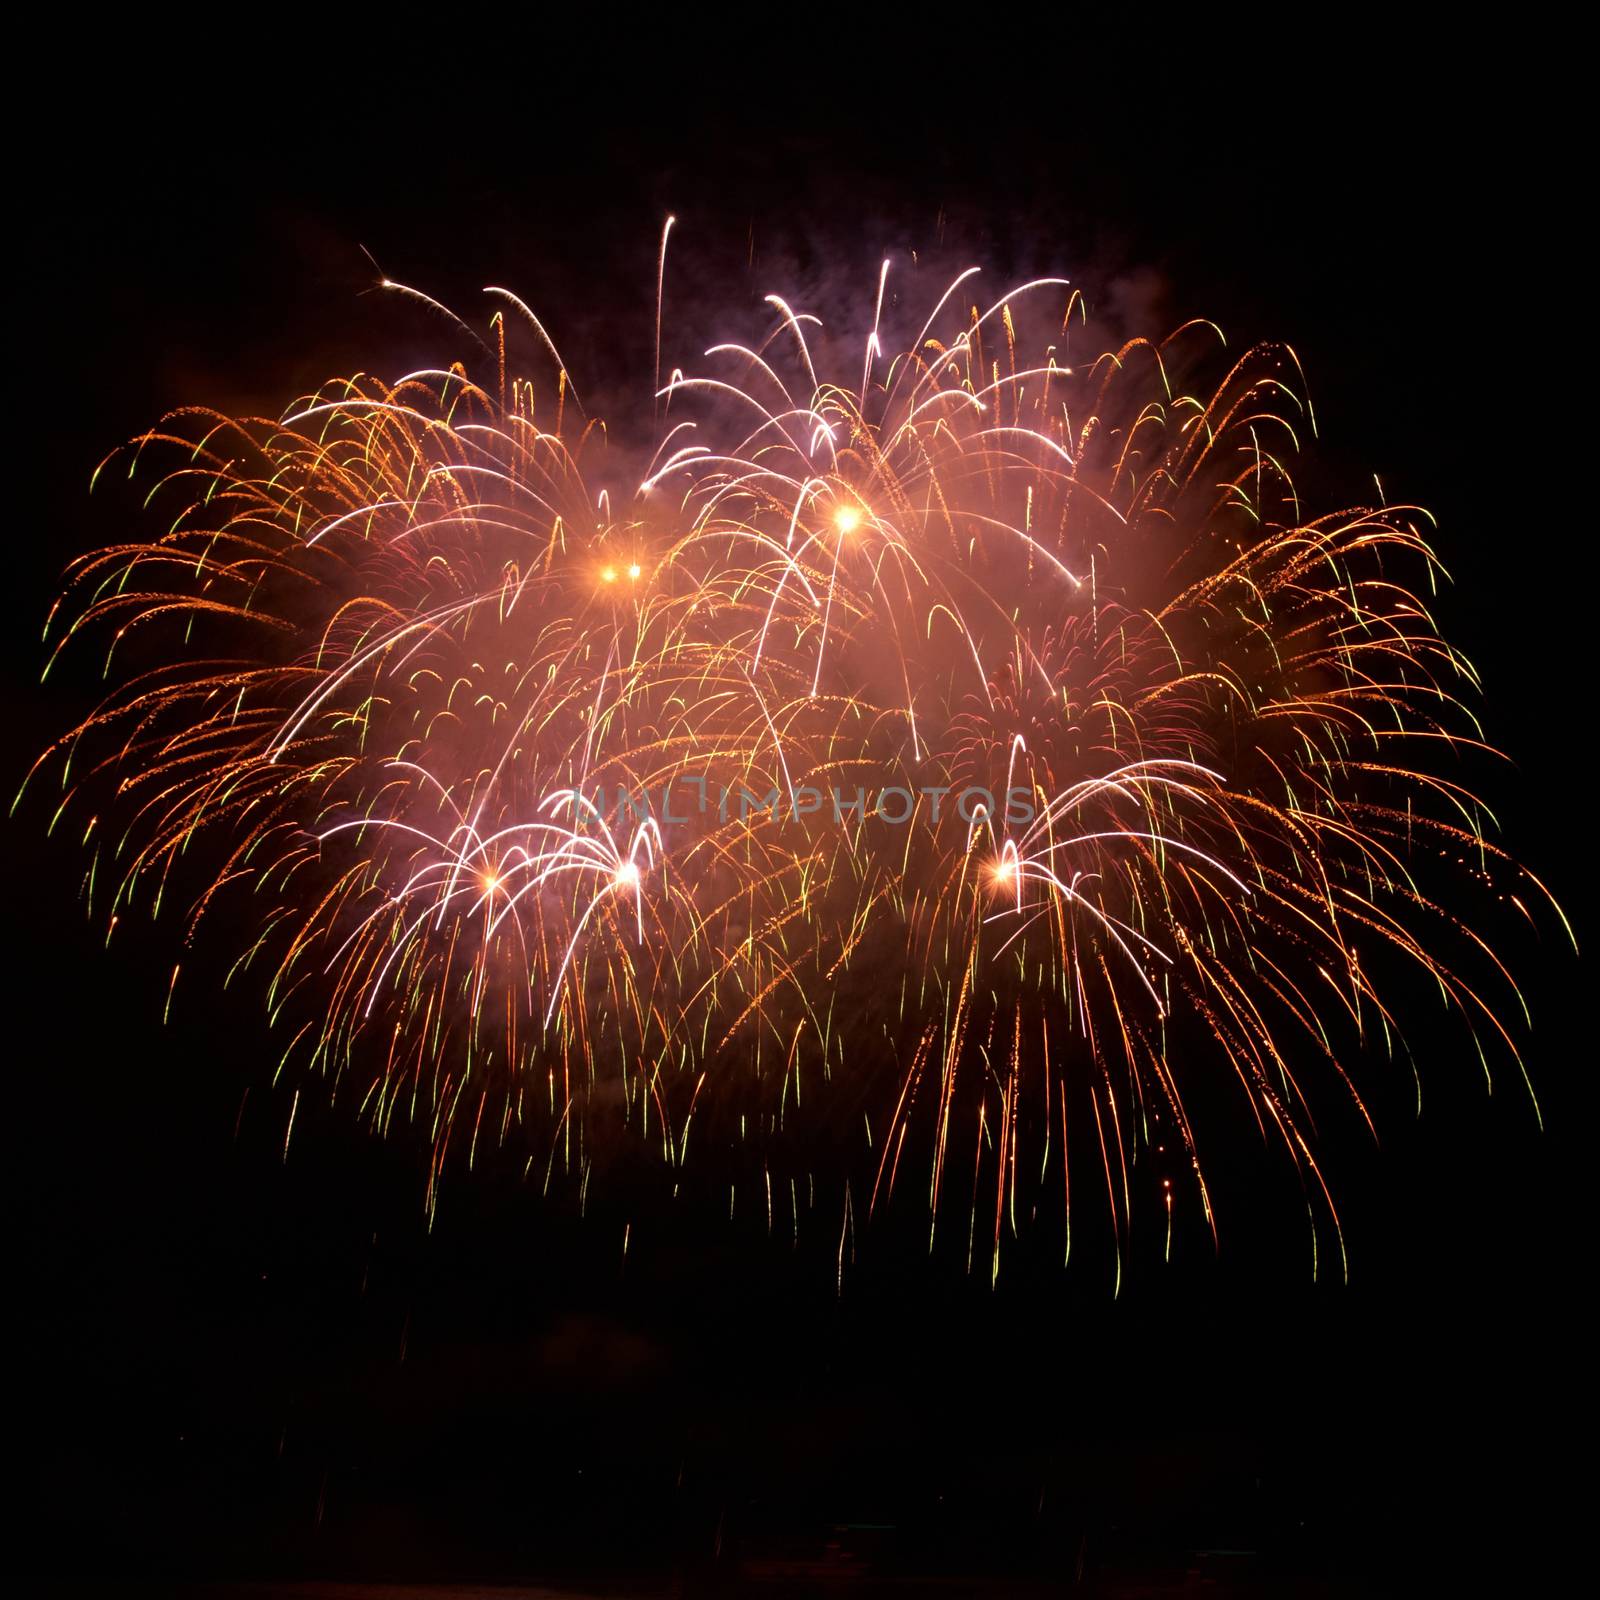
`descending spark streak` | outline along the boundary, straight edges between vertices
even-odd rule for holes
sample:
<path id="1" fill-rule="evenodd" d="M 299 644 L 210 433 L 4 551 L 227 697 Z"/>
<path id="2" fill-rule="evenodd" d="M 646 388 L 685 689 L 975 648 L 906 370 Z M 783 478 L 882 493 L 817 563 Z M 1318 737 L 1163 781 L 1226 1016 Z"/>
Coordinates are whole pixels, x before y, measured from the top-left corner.
<path id="1" fill-rule="evenodd" d="M 108 698 L 43 758 L 69 806 L 111 799 L 86 825 L 91 887 L 117 928 L 142 892 L 154 909 L 210 849 L 190 928 L 224 902 L 252 931 L 237 965 L 266 964 L 269 1015 L 307 1045 L 310 1070 L 363 1081 L 362 1116 L 386 1131 L 398 1112 L 430 1130 L 430 1206 L 450 1153 L 488 1127 L 587 1183 L 600 1143 L 633 1128 L 678 1180 L 690 1143 L 794 1196 L 831 1173 L 843 1202 L 836 1253 L 890 1203 L 914 1133 L 929 1152 L 930 1242 L 950 1193 L 970 1192 L 967 1256 L 987 1186 L 992 1273 L 1006 1237 L 1051 1194 L 1070 1217 L 1069 1129 L 1097 1152 L 1121 1278 L 1137 1195 L 1148 1191 L 1168 1256 L 1174 1215 L 1216 1222 L 1183 1087 L 1219 1062 L 1302 1182 L 1315 1231 L 1339 1227 L 1315 1145 L 1301 1059 L 1324 1059 L 1365 1117 L 1354 1068 L 1366 1051 L 1397 1052 L 1408 970 L 1442 994 L 1482 1056 L 1517 1053 L 1502 1012 L 1523 1002 L 1472 908 L 1553 901 L 1485 835 L 1492 820 L 1453 762 L 1488 748 L 1467 702 L 1477 683 L 1424 602 L 1440 574 L 1421 511 L 1389 504 L 1307 519 L 1287 471 L 1307 409 L 1293 352 L 1262 346 L 1198 387 L 1219 346 L 1208 324 L 1081 362 L 1068 359 L 1082 304 L 1063 279 L 1036 279 L 980 308 L 950 282 L 911 342 L 895 345 L 884 261 L 859 369 L 838 378 L 821 321 L 774 294 L 768 336 L 711 347 L 712 373 L 661 372 L 669 217 L 658 255 L 652 395 L 669 412 L 634 494 L 617 493 L 604 426 L 582 414 L 565 362 L 532 310 L 498 287 L 556 369 L 554 391 L 507 371 L 505 321 L 489 386 L 464 365 L 332 382 L 271 421 L 181 410 L 128 449 L 168 530 L 81 558 L 51 619 L 52 652 L 106 629 Z M 844 1082 L 865 1118 L 869 1187 L 825 1108 Z M 945 1182 L 970 1148 L 972 1182 Z M 390 286 L 466 329 L 425 294 Z"/>
<path id="2" fill-rule="evenodd" d="M 655 341 L 653 387 L 658 395 L 661 389 L 660 378 L 666 262 L 668 242 L 676 217 L 668 215 L 662 230 L 658 264 L 656 304 Z"/>

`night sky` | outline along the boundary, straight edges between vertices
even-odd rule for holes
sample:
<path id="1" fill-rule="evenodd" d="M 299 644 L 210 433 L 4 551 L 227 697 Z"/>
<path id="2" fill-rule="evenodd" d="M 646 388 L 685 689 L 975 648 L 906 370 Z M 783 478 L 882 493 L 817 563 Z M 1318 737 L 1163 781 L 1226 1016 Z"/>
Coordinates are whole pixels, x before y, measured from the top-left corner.
<path id="1" fill-rule="evenodd" d="M 306 1095 L 288 1158 L 258 994 L 187 983 L 162 1026 L 178 918 L 105 946 L 78 897 L 83 859 L 34 800 L 4 827 L 14 1260 L 11 1454 L 25 1528 L 18 1565 L 95 1587 L 96 1579 L 714 1577 L 715 1561 L 817 1547 L 841 1524 L 895 1570 L 1007 1575 L 1184 1571 L 1207 1549 L 1260 1551 L 1248 1570 L 1400 1588 L 1465 1572 L 1542 1570 L 1572 1530 L 1588 1276 L 1582 972 L 1552 920 L 1515 954 L 1535 1023 L 1527 1054 L 1546 1129 L 1508 1068 L 1490 1096 L 1458 1038 L 1413 1024 L 1424 1112 L 1406 1071 L 1369 1064 L 1378 1149 L 1347 1118 L 1324 1131 L 1353 1267 L 1315 1285 L 1294 1185 L 1261 1181 L 1242 1148 L 1218 1252 L 1192 1232 L 1168 1269 L 1144 1260 L 1114 1300 L 1103 1256 L 1020 1251 L 997 1286 L 888 1250 L 835 1291 L 833 1255 L 674 1212 L 638 1226 L 625 1262 L 604 1201 L 590 1215 L 494 1169 L 448 1183 L 431 1233 L 423 1209 L 426 1141 L 400 1131 L 381 1144 Z M 705 64 L 672 77 L 531 68 L 525 94 L 488 81 L 494 50 L 432 93 L 326 82 L 300 58 L 229 93 L 198 54 L 174 85 L 107 60 L 77 85 L 78 133 L 38 132 L 12 208 L 32 285 L 11 309 L 25 352 L 15 368 L 7 674 L 7 789 L 91 701 L 88 661 L 41 692 L 39 630 L 66 560 L 125 531 L 129 499 L 87 494 L 95 462 L 174 403 L 270 413 L 334 372 L 397 369 L 450 341 L 372 290 L 378 268 L 475 317 L 482 284 L 509 284 L 541 314 L 606 411 L 647 391 L 656 243 L 664 214 L 678 215 L 668 299 L 703 349 L 719 303 L 806 288 L 864 315 L 886 250 L 986 263 L 992 285 L 1050 269 L 1080 281 L 1109 328 L 1151 333 L 1204 314 L 1236 345 L 1284 337 L 1303 358 L 1322 431 L 1319 476 L 1357 499 L 1369 477 L 1438 513 L 1445 631 L 1483 671 L 1488 734 L 1513 757 L 1492 792 L 1509 845 L 1573 910 L 1584 813 L 1572 756 L 1589 636 L 1583 426 L 1558 417 L 1573 330 L 1558 133 L 1518 105 L 1408 60 L 1391 76 L 1357 50 L 1317 84 L 1250 54 L 1150 71 L 1071 55 L 1060 95 L 1029 91 L 1025 38 L 973 78 L 857 62 L 873 87 L 829 101 Z M 684 85 L 737 80 L 722 102 Z M 270 113 L 289 80 L 301 110 Z"/>

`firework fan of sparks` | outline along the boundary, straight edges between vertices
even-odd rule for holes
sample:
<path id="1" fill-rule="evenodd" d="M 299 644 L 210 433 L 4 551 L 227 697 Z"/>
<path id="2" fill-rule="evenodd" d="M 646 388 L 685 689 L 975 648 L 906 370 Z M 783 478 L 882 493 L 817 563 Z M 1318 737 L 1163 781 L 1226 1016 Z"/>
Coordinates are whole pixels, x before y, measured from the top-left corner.
<path id="1" fill-rule="evenodd" d="M 966 272 L 903 327 L 885 263 L 869 329 L 846 341 L 774 295 L 765 340 L 706 351 L 703 370 L 663 372 L 657 307 L 655 455 L 620 493 L 603 424 L 588 415 L 544 327 L 504 289 L 474 360 L 398 378 L 337 380 L 270 421 L 184 408 L 109 459 L 165 531 L 79 559 L 47 632 L 55 651 L 99 639 L 108 698 L 34 768 L 86 839 L 90 902 L 112 924 L 180 898 L 187 929 L 242 930 L 236 970 L 257 973 L 294 1091 L 324 1079 L 377 1131 L 410 1124 L 431 1142 L 430 1208 L 445 1170 L 509 1149 L 536 1183 L 587 1177 L 626 1147 L 671 1175 L 702 1161 L 736 1202 L 830 1215 L 842 1257 L 872 1213 L 913 1205 L 994 1274 L 1004 1240 L 1049 1206 L 1069 1248 L 1074 1199 L 1108 1220 L 1121 1262 L 1141 1208 L 1170 1251 L 1174 1212 L 1215 1233 L 1203 1134 L 1186 1111 L 1185 1088 L 1217 1076 L 1298 1173 L 1313 1236 L 1341 1240 L 1301 1075 L 1330 1072 L 1359 1107 L 1352 1058 L 1404 1050 L 1389 994 L 1424 978 L 1491 1062 L 1515 1062 L 1522 1001 L 1470 909 L 1550 897 L 1485 836 L 1490 819 L 1455 771 L 1480 742 L 1471 668 L 1436 631 L 1426 515 L 1387 504 L 1307 516 L 1287 470 L 1315 431 L 1293 352 L 1269 345 L 1234 359 L 1210 324 L 1093 356 L 1077 292 L 1054 278 L 986 298 Z M 818 1198 L 817 1149 L 847 1150 L 832 1203 Z"/>

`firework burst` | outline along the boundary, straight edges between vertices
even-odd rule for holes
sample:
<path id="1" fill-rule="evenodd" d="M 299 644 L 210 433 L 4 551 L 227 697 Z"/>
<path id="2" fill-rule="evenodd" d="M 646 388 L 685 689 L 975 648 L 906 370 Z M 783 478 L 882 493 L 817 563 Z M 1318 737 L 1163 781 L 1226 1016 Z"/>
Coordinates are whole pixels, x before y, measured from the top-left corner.
<path id="1" fill-rule="evenodd" d="M 113 924 L 181 896 L 187 937 L 237 937 L 298 1082 L 326 1079 L 375 1130 L 424 1129 L 438 1176 L 504 1147 L 544 1184 L 628 1147 L 675 1175 L 696 1159 L 772 1212 L 774 1189 L 831 1213 L 842 1253 L 871 1214 L 910 1203 L 996 1274 L 1004 1241 L 1046 1206 L 1069 1226 L 1079 1192 L 1110 1222 L 1120 1265 L 1137 1211 L 1216 1222 L 1185 1086 L 1217 1074 L 1299 1173 L 1316 1237 L 1339 1232 L 1301 1076 L 1331 1071 L 1359 1107 L 1353 1058 L 1403 1049 L 1391 995 L 1408 968 L 1437 990 L 1485 1059 L 1516 1062 L 1517 989 L 1472 918 L 1472 902 L 1550 900 L 1487 836 L 1488 813 L 1455 773 L 1481 742 L 1472 671 L 1436 629 L 1426 514 L 1387 503 L 1308 516 L 1288 472 L 1315 432 L 1292 351 L 1263 345 L 1234 360 L 1208 323 L 1083 359 L 1084 305 L 1064 280 L 1040 280 L 988 301 L 967 272 L 895 336 L 885 263 L 869 328 L 847 341 L 774 295 L 765 339 L 713 347 L 694 371 L 663 371 L 657 317 L 655 453 L 621 494 L 615 452 L 532 312 L 500 289 L 483 358 L 383 381 L 339 379 L 270 420 L 183 408 L 101 467 L 137 483 L 160 533 L 79 559 L 48 630 L 55 651 L 99 641 L 110 693 L 34 770 L 84 831 L 91 904 Z M 817 1200 L 819 1126 L 838 1199 Z"/>

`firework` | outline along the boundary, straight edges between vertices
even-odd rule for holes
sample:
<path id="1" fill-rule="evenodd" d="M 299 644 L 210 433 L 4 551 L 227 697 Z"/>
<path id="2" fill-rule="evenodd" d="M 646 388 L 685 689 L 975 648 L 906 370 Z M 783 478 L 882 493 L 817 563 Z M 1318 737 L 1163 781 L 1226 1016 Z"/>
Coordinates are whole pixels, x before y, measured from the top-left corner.
<path id="1" fill-rule="evenodd" d="M 1515 1061 L 1516 986 L 1472 921 L 1471 902 L 1550 900 L 1487 836 L 1488 814 L 1456 773 L 1480 736 L 1473 673 L 1433 623 L 1437 563 L 1420 510 L 1384 504 L 1307 516 L 1288 471 L 1315 433 L 1293 352 L 1265 345 L 1234 359 L 1208 323 L 1094 356 L 1077 291 L 1052 278 L 985 299 L 968 271 L 903 328 L 884 264 L 869 327 L 848 339 L 774 295 L 765 339 L 713 347 L 692 370 L 663 370 L 658 298 L 651 458 L 631 465 L 587 412 L 545 328 L 504 289 L 471 359 L 383 381 L 339 379 L 268 420 L 183 408 L 101 466 L 138 484 L 158 533 L 78 560 L 48 630 L 55 651 L 99 641 L 110 693 L 34 770 L 84 830 L 91 903 L 112 925 L 181 899 L 186 937 L 237 937 L 298 1085 L 325 1080 L 375 1129 L 421 1128 L 433 1151 L 430 1206 L 446 1168 L 514 1147 L 533 1181 L 580 1178 L 625 1146 L 675 1175 L 697 1160 L 773 1214 L 774 1190 L 831 1214 L 842 1254 L 868 1217 L 912 1204 L 996 1274 L 1003 1241 L 1047 1206 L 1069 1247 L 1075 1199 L 1110 1220 L 1120 1263 L 1138 1211 L 1216 1222 L 1185 1086 L 1218 1074 L 1300 1174 L 1313 1228 L 1341 1240 L 1301 1076 L 1332 1072 L 1358 1107 L 1353 1058 L 1404 1049 L 1390 995 L 1420 973 L 1490 1060 Z M 817 1145 L 825 1136 L 838 1196 L 817 1201 Z"/>

